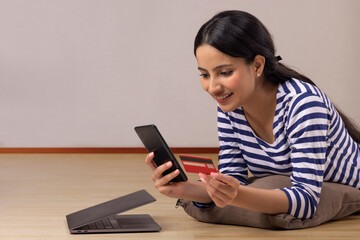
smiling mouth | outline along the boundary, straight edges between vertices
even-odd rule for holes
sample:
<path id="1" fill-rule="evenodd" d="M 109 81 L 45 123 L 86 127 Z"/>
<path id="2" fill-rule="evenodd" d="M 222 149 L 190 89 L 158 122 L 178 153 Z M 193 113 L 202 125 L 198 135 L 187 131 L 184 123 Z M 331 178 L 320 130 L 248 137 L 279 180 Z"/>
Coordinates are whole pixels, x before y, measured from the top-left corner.
<path id="1" fill-rule="evenodd" d="M 229 93 L 221 96 L 216 96 L 217 99 L 221 101 L 226 99 L 232 95 L 233 95 L 233 93 Z"/>

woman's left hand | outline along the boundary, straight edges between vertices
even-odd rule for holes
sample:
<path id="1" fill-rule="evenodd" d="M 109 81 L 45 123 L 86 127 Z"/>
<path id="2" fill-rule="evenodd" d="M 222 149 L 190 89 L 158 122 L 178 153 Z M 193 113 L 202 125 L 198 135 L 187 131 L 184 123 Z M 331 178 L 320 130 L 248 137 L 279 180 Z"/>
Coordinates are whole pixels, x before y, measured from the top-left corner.
<path id="1" fill-rule="evenodd" d="M 210 176 L 202 173 L 199 173 L 200 178 L 204 185 L 208 194 L 215 204 L 219 207 L 224 207 L 227 205 L 231 205 L 234 201 L 238 195 L 238 190 L 241 183 L 235 178 L 224 174 L 212 172 Z"/>

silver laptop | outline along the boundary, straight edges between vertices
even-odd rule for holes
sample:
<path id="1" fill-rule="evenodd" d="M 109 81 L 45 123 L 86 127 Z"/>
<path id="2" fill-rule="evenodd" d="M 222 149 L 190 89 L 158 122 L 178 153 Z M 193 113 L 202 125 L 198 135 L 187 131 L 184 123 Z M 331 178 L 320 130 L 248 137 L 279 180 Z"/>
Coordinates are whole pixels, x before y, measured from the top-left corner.
<path id="1" fill-rule="evenodd" d="M 146 190 L 141 190 L 97 205 L 66 215 L 69 231 L 74 234 L 91 233 L 118 233 L 141 232 L 156 232 L 161 230 L 161 228 L 153 219 L 150 215 L 144 214 L 118 215 L 118 214 L 138 207 L 156 201 Z"/>

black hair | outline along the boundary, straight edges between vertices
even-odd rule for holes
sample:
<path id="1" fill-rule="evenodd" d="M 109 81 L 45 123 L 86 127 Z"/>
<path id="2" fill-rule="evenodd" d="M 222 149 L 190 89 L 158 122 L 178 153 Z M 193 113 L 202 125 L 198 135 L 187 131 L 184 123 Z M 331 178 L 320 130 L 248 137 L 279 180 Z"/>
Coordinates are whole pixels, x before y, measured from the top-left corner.
<path id="1" fill-rule="evenodd" d="M 255 16 L 243 11 L 231 10 L 233 11 L 224 11 L 217 14 L 203 25 L 199 30 L 195 38 L 194 47 L 194 51 L 195 57 L 197 48 L 203 44 L 207 44 L 230 56 L 244 59 L 248 65 L 253 62 L 256 55 L 262 55 L 265 59 L 265 64 L 263 74 L 266 80 L 276 85 L 287 81 L 293 78 L 309 83 L 316 86 L 312 80 L 305 76 L 279 62 L 279 58 L 275 56 L 275 47 L 271 35 L 263 24 Z M 360 143 L 360 131 L 342 112 L 337 109 L 351 137 L 358 143 Z"/>

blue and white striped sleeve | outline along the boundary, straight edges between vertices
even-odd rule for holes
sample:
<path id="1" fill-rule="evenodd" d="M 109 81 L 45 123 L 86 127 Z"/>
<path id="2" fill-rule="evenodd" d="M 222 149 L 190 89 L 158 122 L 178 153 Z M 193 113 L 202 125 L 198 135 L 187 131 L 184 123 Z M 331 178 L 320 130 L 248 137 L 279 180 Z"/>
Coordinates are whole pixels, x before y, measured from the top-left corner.
<path id="1" fill-rule="evenodd" d="M 247 182 L 248 176 L 247 165 L 244 160 L 238 145 L 239 138 L 235 134 L 229 116 L 226 114 L 218 107 L 218 128 L 219 146 L 220 150 L 219 155 L 219 172 L 224 174 L 229 175 L 239 180 L 242 185 L 248 185 L 248 180 Z"/>
<path id="2" fill-rule="evenodd" d="M 228 116 L 218 107 L 218 126 L 219 146 L 220 150 L 219 155 L 219 164 L 218 166 L 219 172 L 232 176 L 239 180 L 241 185 L 248 185 L 247 180 L 248 176 L 247 167 L 242 156 L 239 148 L 237 143 L 237 139 L 235 135 Z M 205 203 L 193 202 L 194 205 L 199 208 L 209 208 L 214 206 L 214 203 Z"/>
<path id="3" fill-rule="evenodd" d="M 320 97 L 306 93 L 298 96 L 292 101 L 286 129 L 289 141 L 291 152 L 292 173 L 291 176 L 292 187 L 282 189 L 286 194 L 289 200 L 289 207 L 288 214 L 300 219 L 312 218 L 316 210 L 319 201 L 323 179 L 325 166 L 327 146 L 327 132 L 329 127 L 330 115 L 328 109 Z"/>

